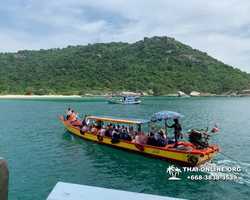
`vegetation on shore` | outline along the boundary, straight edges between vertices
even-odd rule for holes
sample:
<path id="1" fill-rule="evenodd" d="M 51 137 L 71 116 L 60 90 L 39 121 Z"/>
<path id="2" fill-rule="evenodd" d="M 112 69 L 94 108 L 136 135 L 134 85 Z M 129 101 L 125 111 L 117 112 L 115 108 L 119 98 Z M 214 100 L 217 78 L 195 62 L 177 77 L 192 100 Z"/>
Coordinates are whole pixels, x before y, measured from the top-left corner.
<path id="1" fill-rule="evenodd" d="M 71 95 L 76 94 L 80 95 L 93 91 L 97 93 L 107 93 L 111 90 L 114 93 L 123 91 L 144 92 L 154 91 L 154 95 L 169 94 L 177 93 L 180 90 L 188 94 L 192 91 L 198 91 L 202 93 L 210 93 L 219 94 L 230 91 L 241 91 L 250 87 L 250 75 L 237 69 L 223 63 L 202 52 L 168 37 L 156 37 L 146 38 L 132 44 L 120 42 L 89 44 L 85 46 L 68 46 L 68 48 L 43 50 L 35 51 L 23 50 L 16 53 L 0 53 L 0 94 L 25 94 L 34 93 L 39 95 L 50 94 L 66 94 Z"/>

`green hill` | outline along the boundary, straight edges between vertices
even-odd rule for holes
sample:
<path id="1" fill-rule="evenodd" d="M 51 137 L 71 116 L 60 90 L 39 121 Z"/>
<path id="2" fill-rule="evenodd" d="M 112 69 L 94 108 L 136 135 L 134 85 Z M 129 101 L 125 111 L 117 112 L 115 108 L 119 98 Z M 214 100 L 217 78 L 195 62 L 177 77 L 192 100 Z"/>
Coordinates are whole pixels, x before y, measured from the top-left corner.
<path id="1" fill-rule="evenodd" d="M 250 87 L 250 75 L 223 63 L 202 52 L 168 37 L 154 37 L 145 39 L 132 44 L 119 42 L 91 44 L 84 46 L 69 46 L 63 49 L 54 49 L 34 51 L 30 51 L 26 50 L 15 53 L 0 53 L 0 94 L 27 94 L 33 92 L 37 94 L 78 94 L 89 93 L 84 89 L 93 90 L 99 92 L 106 92 L 110 90 L 114 92 L 127 90 L 132 91 L 146 92 L 152 89 L 157 94 L 175 93 L 179 90 L 188 93 L 194 90 L 203 93 L 214 93 L 219 94 L 230 91 L 241 91 Z"/>

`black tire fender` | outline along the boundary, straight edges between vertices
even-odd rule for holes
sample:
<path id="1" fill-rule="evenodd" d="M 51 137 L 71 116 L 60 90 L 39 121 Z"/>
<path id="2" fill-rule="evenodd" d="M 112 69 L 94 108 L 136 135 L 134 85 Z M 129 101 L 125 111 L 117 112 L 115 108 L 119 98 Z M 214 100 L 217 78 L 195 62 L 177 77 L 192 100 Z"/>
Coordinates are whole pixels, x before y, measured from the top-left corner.
<path id="1" fill-rule="evenodd" d="M 83 135 L 84 135 L 84 131 L 80 130 L 80 134 Z"/>
<path id="2" fill-rule="evenodd" d="M 97 135 L 97 139 L 100 141 L 103 141 L 103 137 L 101 135 Z"/>
<path id="3" fill-rule="evenodd" d="M 142 147 L 140 144 L 135 144 L 135 146 L 138 150 L 143 151 L 144 151 L 143 145 Z"/>
<path id="4" fill-rule="evenodd" d="M 198 161 L 199 160 L 197 156 L 190 156 L 189 160 L 191 163 L 195 163 L 195 165 Z"/>

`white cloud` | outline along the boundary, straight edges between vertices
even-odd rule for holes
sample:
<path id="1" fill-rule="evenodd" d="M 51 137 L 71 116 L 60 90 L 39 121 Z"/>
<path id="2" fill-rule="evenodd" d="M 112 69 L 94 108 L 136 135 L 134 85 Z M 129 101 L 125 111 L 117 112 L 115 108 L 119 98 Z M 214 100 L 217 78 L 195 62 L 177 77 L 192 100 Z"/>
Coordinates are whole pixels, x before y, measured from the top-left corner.
<path id="1" fill-rule="evenodd" d="M 209 1 L 191 0 L 187 1 L 181 0 L 169 1 L 171 0 L 159 0 L 155 1 L 149 0 L 122 0 L 118 1 L 110 0 L 89 1 L 85 0 L 57 0 L 53 1 L 47 0 L 35 1 L 21 0 L 16 3 L 4 2 L 0 8 L 2 15 L 0 14 L 0 52 L 16 51 L 23 49 L 45 49 L 50 48 L 65 47 L 69 45 L 84 45 L 89 43 L 119 41 L 128 42 L 132 43 L 147 37 L 156 36 L 167 36 L 172 37 L 183 43 L 207 53 L 226 64 L 228 64 L 250 73 L 250 59 L 248 54 L 250 50 L 248 46 L 250 38 L 250 2 L 241 0 L 231 0 L 220 2 L 213 0 Z"/>

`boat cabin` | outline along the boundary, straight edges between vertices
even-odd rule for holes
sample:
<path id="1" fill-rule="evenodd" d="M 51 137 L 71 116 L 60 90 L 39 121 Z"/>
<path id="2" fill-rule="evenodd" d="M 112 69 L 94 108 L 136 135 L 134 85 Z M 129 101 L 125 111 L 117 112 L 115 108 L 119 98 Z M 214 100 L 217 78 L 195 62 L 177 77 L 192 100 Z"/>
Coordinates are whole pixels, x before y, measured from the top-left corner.
<path id="1" fill-rule="evenodd" d="M 137 95 L 127 95 L 129 96 L 124 96 L 123 99 L 124 102 L 139 102 L 140 101 L 140 97 Z"/>

